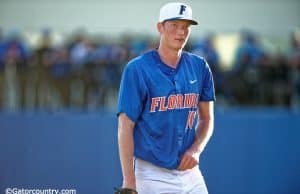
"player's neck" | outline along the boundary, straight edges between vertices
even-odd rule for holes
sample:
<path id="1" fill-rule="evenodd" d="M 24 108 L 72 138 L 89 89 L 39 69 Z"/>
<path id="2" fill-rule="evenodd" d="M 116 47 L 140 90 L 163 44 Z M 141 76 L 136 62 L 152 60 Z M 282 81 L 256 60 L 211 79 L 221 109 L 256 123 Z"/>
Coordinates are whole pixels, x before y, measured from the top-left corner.
<path id="1" fill-rule="evenodd" d="M 167 48 L 160 45 L 158 49 L 158 53 L 162 61 L 167 65 L 173 68 L 176 68 L 179 62 L 181 56 L 182 50 L 172 50 Z"/>

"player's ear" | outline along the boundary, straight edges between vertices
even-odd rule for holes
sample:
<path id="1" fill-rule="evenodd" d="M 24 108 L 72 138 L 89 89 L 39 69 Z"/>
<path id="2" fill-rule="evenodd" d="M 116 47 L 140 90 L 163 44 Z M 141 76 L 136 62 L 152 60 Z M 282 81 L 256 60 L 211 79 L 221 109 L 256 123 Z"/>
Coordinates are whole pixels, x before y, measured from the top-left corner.
<path id="1" fill-rule="evenodd" d="M 163 27 L 163 23 L 162 22 L 158 22 L 157 25 L 157 30 L 161 35 Z"/>

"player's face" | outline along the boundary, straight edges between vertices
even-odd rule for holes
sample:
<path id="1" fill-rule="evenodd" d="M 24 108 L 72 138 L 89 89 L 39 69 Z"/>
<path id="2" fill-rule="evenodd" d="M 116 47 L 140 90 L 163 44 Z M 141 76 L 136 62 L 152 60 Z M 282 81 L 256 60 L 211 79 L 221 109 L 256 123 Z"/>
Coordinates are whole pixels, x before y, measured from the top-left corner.
<path id="1" fill-rule="evenodd" d="M 161 28 L 160 31 L 163 42 L 166 46 L 172 49 L 178 50 L 183 49 L 189 37 L 190 33 L 190 25 L 191 25 L 190 21 L 182 20 L 176 20 L 172 21 L 167 21 L 161 24 Z"/>

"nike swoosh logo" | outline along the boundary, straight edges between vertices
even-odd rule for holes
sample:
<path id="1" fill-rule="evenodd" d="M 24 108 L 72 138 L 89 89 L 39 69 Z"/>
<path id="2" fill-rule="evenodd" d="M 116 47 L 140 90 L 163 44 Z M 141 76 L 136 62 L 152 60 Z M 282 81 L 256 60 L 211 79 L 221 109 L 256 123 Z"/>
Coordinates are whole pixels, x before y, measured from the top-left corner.
<path id="1" fill-rule="evenodd" d="M 196 78 L 195 80 L 190 80 L 189 83 L 192 84 L 196 83 L 197 82 Z"/>

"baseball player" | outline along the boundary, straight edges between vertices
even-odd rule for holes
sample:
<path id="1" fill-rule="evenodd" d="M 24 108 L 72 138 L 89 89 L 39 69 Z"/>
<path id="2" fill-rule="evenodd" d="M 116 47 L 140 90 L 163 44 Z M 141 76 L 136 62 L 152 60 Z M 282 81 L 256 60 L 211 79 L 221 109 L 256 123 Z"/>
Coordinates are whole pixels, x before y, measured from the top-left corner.
<path id="1" fill-rule="evenodd" d="M 160 43 L 158 48 L 150 51 L 130 61 L 125 68 L 122 77 L 119 94 L 118 109 L 118 131 L 119 153 L 123 176 L 123 186 L 115 193 L 166 194 L 203 194 L 208 193 L 204 180 L 199 169 L 199 158 L 213 132 L 213 103 L 215 98 L 212 74 L 206 61 L 201 57 L 182 51 L 189 37 L 192 25 L 198 25 L 192 17 L 192 10 L 189 5 L 182 3 L 167 3 L 161 8 L 157 25 L 157 29 L 160 35 Z"/>

